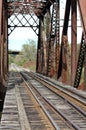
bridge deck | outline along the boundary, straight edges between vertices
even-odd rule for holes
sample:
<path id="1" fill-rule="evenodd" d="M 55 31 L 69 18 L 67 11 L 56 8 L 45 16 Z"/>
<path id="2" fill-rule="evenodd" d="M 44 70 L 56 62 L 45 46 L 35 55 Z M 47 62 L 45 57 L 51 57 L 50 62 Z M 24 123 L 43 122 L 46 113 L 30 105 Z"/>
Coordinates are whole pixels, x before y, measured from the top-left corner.
<path id="1" fill-rule="evenodd" d="M 21 95 L 22 95 L 21 93 L 22 91 L 19 91 L 21 87 L 21 83 L 19 83 L 18 82 L 17 76 L 15 81 L 14 77 L 11 76 L 13 75 L 10 75 L 8 84 L 7 89 L 6 95 L 5 98 L 4 106 L 2 114 L 1 122 L 0 126 L 0 130 L 31 130 L 30 125 L 31 121 L 29 120 L 28 119 L 22 99 Z M 78 92 L 78 90 L 65 86 L 66 87 L 68 87 L 66 88 L 72 90 L 70 91 Z M 29 104 L 28 106 L 28 103 L 25 104 L 27 105 L 26 108 L 27 108 L 31 110 L 33 108 L 29 108 L 33 105 Z M 82 96 L 86 97 L 86 93 L 82 92 L 80 93 L 79 91 L 79 94 L 84 95 Z M 45 126 L 42 126 L 41 130 L 45 130 L 45 128 L 44 128 Z M 25 96 L 25 91 L 23 90 L 23 93 L 25 97 L 27 98 L 26 95 Z M 55 80 L 52 80 L 52 82 L 55 82 Z M 16 85 L 16 82 L 19 84 Z M 27 99 L 26 100 L 27 103 Z M 33 109 L 35 109 L 34 107 Z M 35 123 L 36 125 L 36 122 Z"/>
<path id="2" fill-rule="evenodd" d="M 24 109 L 22 100 L 20 94 L 19 89 L 18 87 L 20 86 L 17 86 L 13 83 L 15 82 L 11 76 L 9 79 L 8 87 L 7 85 L 7 90 L 5 98 L 4 106 L 1 120 L 0 129 L 1 130 L 6 130 L 4 129 L 9 130 L 28 130 L 26 129 L 30 130 L 29 123 L 27 119 L 27 117 Z"/>

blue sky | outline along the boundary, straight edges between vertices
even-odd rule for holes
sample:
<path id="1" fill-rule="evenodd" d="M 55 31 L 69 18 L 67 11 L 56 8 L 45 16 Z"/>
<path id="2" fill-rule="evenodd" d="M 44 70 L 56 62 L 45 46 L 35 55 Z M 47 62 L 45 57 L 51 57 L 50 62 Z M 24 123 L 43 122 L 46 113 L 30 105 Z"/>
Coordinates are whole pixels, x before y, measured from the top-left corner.
<path id="1" fill-rule="evenodd" d="M 31 39 L 37 42 L 37 36 L 31 28 L 16 28 L 10 35 L 8 41 L 9 45 L 9 49 L 14 50 L 21 50 L 23 44 L 27 43 L 28 39 Z"/>

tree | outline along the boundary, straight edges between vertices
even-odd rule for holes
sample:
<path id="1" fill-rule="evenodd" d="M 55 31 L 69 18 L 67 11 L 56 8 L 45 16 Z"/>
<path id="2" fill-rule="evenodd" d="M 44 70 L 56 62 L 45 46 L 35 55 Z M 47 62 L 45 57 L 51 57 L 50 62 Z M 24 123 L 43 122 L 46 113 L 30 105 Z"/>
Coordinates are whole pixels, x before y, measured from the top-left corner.
<path id="1" fill-rule="evenodd" d="M 28 40 L 28 43 L 27 43 L 22 46 L 22 51 L 21 49 L 22 54 L 28 61 L 32 61 L 36 60 L 36 44 L 34 40 Z"/>
<path id="2" fill-rule="evenodd" d="M 14 63 L 14 56 L 13 55 L 9 55 L 9 64 Z"/>
<path id="3" fill-rule="evenodd" d="M 31 70 L 35 71 L 36 65 L 36 60 L 37 50 L 36 52 L 37 48 L 36 50 L 36 44 L 34 40 L 29 40 L 25 43 L 27 44 L 23 44 L 22 49 L 20 52 L 20 54 L 15 56 L 13 55 L 9 55 L 9 63 L 13 63 L 13 62 L 18 65 L 21 66 L 29 68 Z"/>

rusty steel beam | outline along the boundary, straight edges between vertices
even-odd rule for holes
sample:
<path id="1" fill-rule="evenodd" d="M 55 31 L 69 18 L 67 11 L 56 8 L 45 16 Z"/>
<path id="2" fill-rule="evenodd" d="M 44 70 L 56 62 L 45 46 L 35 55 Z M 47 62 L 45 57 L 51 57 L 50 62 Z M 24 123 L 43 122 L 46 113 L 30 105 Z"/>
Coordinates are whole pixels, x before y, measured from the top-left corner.
<path id="1" fill-rule="evenodd" d="M 0 3 L 0 82 L 2 82 L 2 74 L 1 67 L 2 69 L 1 64 L 1 57 L 2 59 L 1 55 L 1 51 L 2 39 L 2 9 L 3 1 L 1 0 Z"/>
<path id="2" fill-rule="evenodd" d="M 5 72 L 4 68 L 5 62 L 4 55 L 5 49 L 4 51 L 5 39 L 5 11 L 4 4 L 3 2 L 3 6 L 2 19 L 2 35 L 1 48 L 1 74 L 2 84 L 5 85 L 5 79 L 4 75 L 5 77 L 5 73 L 4 70 Z"/>
<path id="3" fill-rule="evenodd" d="M 56 59 L 57 61 L 57 54 L 58 52 L 55 53 L 55 49 L 57 52 L 57 45 L 59 41 L 59 36 L 58 38 L 59 30 L 59 21 L 58 17 L 59 13 L 59 0 L 57 3 L 56 1 L 53 5 L 52 14 L 51 21 L 51 25 L 50 29 L 51 27 L 49 38 L 49 42 L 48 53 L 48 57 L 47 72 L 48 76 L 53 77 L 57 75 L 57 68 L 58 64 L 57 66 L 58 62 L 57 64 L 58 61 L 55 62 Z"/>
<path id="4" fill-rule="evenodd" d="M 81 89 L 86 90 L 86 53 L 83 52 L 86 51 L 86 5 L 86 0 L 78 0 L 79 10 L 81 18 L 81 20 L 83 28 L 83 38 L 84 36 L 83 41 L 84 43 L 82 44 L 85 44 L 84 46 L 84 50 L 82 46 L 82 48 L 80 48 L 80 54 L 82 54 L 81 58 L 85 57 L 84 58 L 82 62 L 82 59 L 80 59 L 80 56 L 79 56 L 77 68 L 75 82 L 74 83 L 74 87 L 78 88 L 79 86 L 80 81 L 79 81 L 81 76 L 82 66 L 83 68 L 83 63 L 84 61 L 84 82 L 82 84 L 84 85 L 81 85 Z M 77 81 L 77 77 L 79 77 L 78 79 Z M 82 64 L 80 63 L 81 61 L 82 63 Z"/>
<path id="5" fill-rule="evenodd" d="M 46 50 L 47 49 L 47 43 L 46 43 L 46 39 L 45 38 L 46 38 L 45 30 L 44 27 L 42 28 L 42 37 L 43 37 L 43 63 L 42 63 L 43 69 L 42 72 L 44 75 L 46 75 L 46 70 L 47 70 L 47 50 Z M 43 25 L 44 26 L 44 25 Z"/>
<path id="6" fill-rule="evenodd" d="M 46 51 L 47 55 L 46 53 L 47 58 L 46 56 L 46 63 L 47 61 L 46 65 L 47 63 L 46 70 L 46 75 L 48 75 L 48 57 L 49 45 L 49 41 L 51 28 L 51 20 L 50 9 L 51 8 L 47 9 L 46 18 L 46 40 L 47 44 L 46 47 Z"/>
<path id="7" fill-rule="evenodd" d="M 71 4 L 71 0 L 67 0 L 66 3 L 65 11 L 64 22 L 62 34 L 61 45 L 60 58 L 59 62 L 58 77 L 57 78 L 63 77 L 62 78 L 62 82 L 66 83 L 67 81 L 67 57 L 66 59 L 67 53 L 67 43 L 68 45 L 67 41 L 68 43 L 67 38 L 67 33 L 68 29 L 69 17 Z"/>
<path id="8" fill-rule="evenodd" d="M 43 43 L 44 42 L 43 39 L 44 41 L 43 36 L 44 27 L 43 29 L 44 25 L 43 23 L 44 17 L 42 17 L 41 20 L 41 32 L 40 36 L 41 40 L 40 49 L 40 57 L 41 63 L 40 61 L 41 65 L 41 72 L 43 75 L 44 62 L 44 48 Z"/>
<path id="9" fill-rule="evenodd" d="M 38 17 L 45 15 L 46 11 L 47 8 L 51 8 L 50 7 L 52 4 L 53 2 L 54 4 L 55 0 L 40 0 L 42 1 L 34 0 L 36 1 L 32 0 L 33 1 L 25 1 L 21 2 L 17 1 L 10 2 L 12 1 L 6 3 L 8 4 L 5 6 L 8 6 L 8 15 L 11 16 L 14 12 L 19 13 L 19 12 L 24 14 L 25 12 L 27 14 L 31 12 L 35 13 Z M 14 10 L 15 7 L 15 12 Z M 22 9 L 19 9 L 20 8 Z"/>
<path id="10" fill-rule="evenodd" d="M 64 20 L 63 31 L 62 35 L 66 35 L 67 36 L 68 27 L 69 19 L 70 10 L 71 4 L 71 0 L 67 0 L 66 2 L 65 13 Z"/>
<path id="11" fill-rule="evenodd" d="M 85 42 L 85 47 L 86 45 L 86 0 L 80 0 L 82 1 L 78 0 L 78 3 L 81 17 L 82 24 L 83 26 L 84 36 L 85 40 L 84 38 Z M 86 92 L 86 54 L 85 52 L 84 65 L 84 83 L 83 88 Z M 85 51 L 86 51 L 86 50 L 85 49 Z"/>
<path id="12" fill-rule="evenodd" d="M 73 86 L 75 78 L 76 71 L 77 59 L 77 1 L 75 0 L 71 0 L 71 11 L 72 9 L 71 14 L 71 85 Z"/>
<path id="13" fill-rule="evenodd" d="M 42 21 L 43 21 L 41 17 L 39 20 L 39 29 L 38 40 L 37 53 L 37 57 L 36 68 L 36 72 L 41 73 L 42 67 L 41 69 L 42 65 L 40 64 L 42 64 L 41 51 L 41 35 Z"/>
<path id="14" fill-rule="evenodd" d="M 84 32 L 86 32 L 86 0 L 78 0 L 79 9 L 81 17 L 82 24 L 84 29 Z"/>
<path id="15" fill-rule="evenodd" d="M 60 59 L 60 1 L 58 0 L 57 8 L 56 19 L 56 29 L 55 33 L 56 37 L 55 36 L 56 41 L 55 46 L 55 77 L 57 80 L 58 75 L 57 71 L 58 72 L 59 61 Z"/>
<path id="16" fill-rule="evenodd" d="M 4 36 L 4 74 L 5 80 L 7 80 L 8 66 L 9 61 L 8 60 L 8 21 L 7 8 L 4 7 L 4 11 L 5 9 L 4 14 L 4 33 L 5 31 Z"/>
<path id="17" fill-rule="evenodd" d="M 1 26 L 2 22 L 2 0 L 0 2 L 0 37 L 1 37 L 1 30 L 2 24 Z M 1 38 L 0 38 L 0 39 L 1 39 Z"/>
<path id="18" fill-rule="evenodd" d="M 84 81 L 83 86 L 83 90 L 86 91 L 86 53 L 85 51 L 85 55 L 84 58 L 85 56 L 84 61 Z M 85 45 L 86 43 L 86 35 L 85 37 Z M 86 52 L 86 49 L 85 50 Z"/>
<path id="19" fill-rule="evenodd" d="M 85 53 L 86 49 L 84 36 L 82 33 L 82 36 L 80 48 L 79 54 L 77 67 L 76 72 L 75 80 L 74 85 L 75 88 L 78 88 L 79 86 L 81 77 L 83 66 L 84 61 L 85 57 Z"/>
<path id="20" fill-rule="evenodd" d="M 6 15 L 8 15 L 6 13 L 5 6 L 4 2 L 1 2 L 0 5 L 0 81 L 3 87 L 4 86 L 6 85 L 6 81 L 7 67 L 7 63 L 8 65 L 7 60 L 7 48 L 6 50 L 7 42 L 7 19 Z"/>

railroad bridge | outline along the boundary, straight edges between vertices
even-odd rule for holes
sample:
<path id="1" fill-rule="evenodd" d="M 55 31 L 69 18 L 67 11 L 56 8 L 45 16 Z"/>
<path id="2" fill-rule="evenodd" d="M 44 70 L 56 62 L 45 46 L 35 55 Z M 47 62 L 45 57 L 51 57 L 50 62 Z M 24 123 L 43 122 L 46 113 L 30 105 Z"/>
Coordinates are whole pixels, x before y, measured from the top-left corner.
<path id="1" fill-rule="evenodd" d="M 8 53 L 9 55 L 8 45 L 9 43 L 8 38 L 14 30 L 18 27 L 27 27 L 32 29 L 37 36 L 38 39 L 37 48 L 36 72 L 43 75 L 47 77 L 54 78 L 55 80 L 60 82 L 66 85 L 70 85 L 73 88 L 80 89 L 86 91 L 86 0 L 65 0 L 64 9 L 65 10 L 61 10 L 62 0 L 0 0 L 0 97 L 2 100 L 5 94 L 8 78 L 9 66 L 8 59 Z M 17 52 L 13 51 L 15 52 L 10 52 L 15 54 Z M 34 21 L 31 24 L 30 20 Z M 79 43 L 78 44 L 78 39 L 80 39 Z"/>

